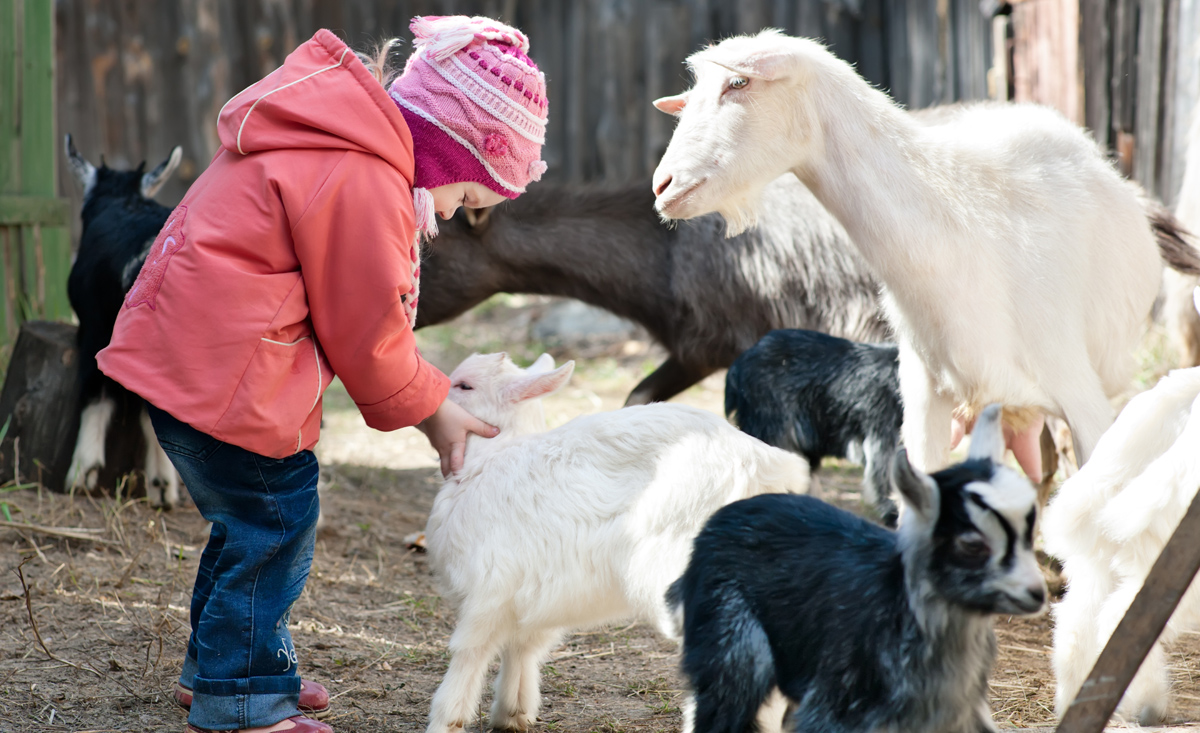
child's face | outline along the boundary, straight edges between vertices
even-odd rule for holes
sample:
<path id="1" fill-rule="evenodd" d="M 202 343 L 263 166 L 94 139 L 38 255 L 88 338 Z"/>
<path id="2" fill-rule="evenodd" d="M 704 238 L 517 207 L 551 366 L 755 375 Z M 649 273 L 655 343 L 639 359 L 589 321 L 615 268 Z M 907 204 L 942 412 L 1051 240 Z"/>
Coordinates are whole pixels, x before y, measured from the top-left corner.
<path id="1" fill-rule="evenodd" d="M 449 220 L 460 206 L 464 205 L 471 208 L 484 208 L 496 205 L 507 199 L 479 182 L 461 182 L 436 187 L 429 189 L 433 197 L 436 212 L 445 220 Z"/>

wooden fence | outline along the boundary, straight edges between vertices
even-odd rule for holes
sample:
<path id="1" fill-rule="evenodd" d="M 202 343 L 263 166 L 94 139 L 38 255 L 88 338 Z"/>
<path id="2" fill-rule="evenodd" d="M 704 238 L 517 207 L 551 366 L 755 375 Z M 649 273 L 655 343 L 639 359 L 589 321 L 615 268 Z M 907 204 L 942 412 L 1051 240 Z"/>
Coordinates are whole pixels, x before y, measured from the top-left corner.
<path id="1" fill-rule="evenodd" d="M 980 12 L 978 0 L 446 0 L 442 2 L 363 0 L 182 0 L 178 2 L 125 2 L 118 0 L 58 0 L 59 132 L 72 132 L 82 153 L 94 161 L 103 153 L 112 165 L 156 164 L 178 143 L 185 149 L 178 177 L 159 197 L 165 202 L 176 201 L 216 151 L 215 117 L 226 99 L 278 66 L 287 53 L 321 27 L 330 27 L 358 49 L 395 34 L 409 39 L 407 24 L 415 14 L 485 14 L 515 23 L 530 35 L 533 57 L 546 74 L 551 108 L 545 158 L 550 166 L 545 180 L 621 182 L 648 177 L 669 140 L 674 120 L 650 108 L 652 99 L 684 90 L 690 84 L 682 60 L 709 41 L 768 27 L 825 39 L 839 55 L 856 64 L 863 75 L 911 106 L 986 97 L 991 51 L 990 23 Z M 64 191 L 78 208 L 78 192 L 69 184 Z"/>
<path id="2" fill-rule="evenodd" d="M 66 296 L 66 282 L 71 253 L 64 226 L 69 218 L 67 202 L 57 197 L 58 183 L 55 177 L 53 32 L 54 26 L 50 3 L 36 0 L 0 0 L 0 285 L 0 376 L 7 361 L 8 346 L 16 337 L 20 322 L 34 318 L 66 319 L 71 315 Z"/>
<path id="3" fill-rule="evenodd" d="M 1016 72 L 1015 98 L 1052 105 L 1074 120 L 1087 126 L 1100 144 L 1113 151 L 1122 170 L 1167 204 L 1174 204 L 1182 178 L 1187 135 L 1193 109 L 1200 98 L 1200 0 L 1013 0 L 1014 65 Z"/>

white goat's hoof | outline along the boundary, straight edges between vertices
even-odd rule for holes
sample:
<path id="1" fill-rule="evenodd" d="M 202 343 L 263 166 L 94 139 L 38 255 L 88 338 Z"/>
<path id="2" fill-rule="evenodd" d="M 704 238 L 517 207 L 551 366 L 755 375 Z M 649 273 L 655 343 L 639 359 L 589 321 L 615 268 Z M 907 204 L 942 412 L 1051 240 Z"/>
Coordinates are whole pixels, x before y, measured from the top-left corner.
<path id="1" fill-rule="evenodd" d="M 178 506 L 178 489 L 172 482 L 159 478 L 149 480 L 147 487 L 147 496 L 151 507 L 170 510 Z"/>
<path id="2" fill-rule="evenodd" d="M 490 724 L 493 730 L 501 731 L 522 732 L 527 731 L 533 726 L 535 719 L 524 712 L 516 712 L 503 715 L 498 715 L 494 711 L 490 717 Z"/>
<path id="3" fill-rule="evenodd" d="M 67 488 L 81 488 L 90 492 L 94 490 L 98 483 L 99 473 L 104 464 L 91 464 L 86 470 L 82 468 L 77 464 L 73 466 L 67 477 L 66 484 Z"/>
<path id="4" fill-rule="evenodd" d="M 1144 705 L 1138 712 L 1136 720 L 1138 725 L 1144 727 L 1154 727 L 1163 725 L 1166 718 L 1166 709 L 1156 704 Z"/>

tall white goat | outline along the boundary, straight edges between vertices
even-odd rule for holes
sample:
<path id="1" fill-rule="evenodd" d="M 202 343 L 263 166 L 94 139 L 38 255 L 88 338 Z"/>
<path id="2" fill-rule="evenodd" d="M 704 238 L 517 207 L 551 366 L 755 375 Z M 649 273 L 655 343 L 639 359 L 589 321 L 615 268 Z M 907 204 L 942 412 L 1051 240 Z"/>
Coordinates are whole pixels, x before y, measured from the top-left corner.
<path id="1" fill-rule="evenodd" d="M 1061 487 L 1046 510 L 1042 528 L 1046 550 L 1061 559 L 1068 589 L 1062 602 L 1054 606 L 1054 665 L 1057 679 L 1056 702 L 1060 715 L 1073 699 L 1198 490 L 1200 477 L 1200 367 L 1172 371 L 1151 390 L 1134 396 L 1099 442 L 1092 460 Z M 1170 643 L 1182 630 L 1200 625 L 1200 590 L 1193 584 L 1126 692 L 1117 713 L 1145 725 L 1160 723 L 1169 706 L 1169 681 L 1162 643 Z M 1194 307 L 1200 310 L 1200 291 L 1194 291 Z"/>
<path id="2" fill-rule="evenodd" d="M 502 658 L 489 723 L 498 730 L 525 730 L 536 718 L 539 705 L 539 665 L 568 630 L 631 617 L 654 623 L 669 636 L 675 632 L 663 599 L 668 586 L 684 572 L 695 537 L 713 511 L 735 500 L 769 492 L 806 492 L 809 478 L 807 463 L 800 457 L 766 445 L 738 431 L 715 414 L 682 405 L 661 403 L 581 417 L 546 433 L 542 405 L 538 398 L 565 385 L 574 363 L 552 370 L 553 360 L 545 355 L 525 372 L 502 354 L 470 356 L 452 373 L 450 398 L 478 417 L 501 428 L 499 436 L 489 440 L 470 439 L 462 472 L 449 478 L 435 499 L 426 530 L 429 559 L 444 597 L 456 611 L 458 622 L 450 641 L 451 661 L 445 677 L 433 698 L 428 733 L 456 732 L 471 724 L 489 663 L 499 651 Z"/>
<path id="3" fill-rule="evenodd" d="M 1137 187 L 1121 179 L 1086 133 L 1046 107 L 1006 104 L 967 105 L 918 121 L 817 42 L 765 31 L 755 36 L 734 37 L 688 58 L 697 81 L 690 91 L 654 103 L 680 120 L 654 176 L 657 210 L 668 219 L 686 219 L 716 210 L 725 216 L 732 234 L 754 223 L 758 194 L 766 183 L 790 169 L 844 226 L 884 289 L 884 304 L 900 345 L 900 383 L 904 406 L 902 436 L 915 465 L 927 471 L 943 467 L 949 458 L 951 414 L 961 402 L 968 417 L 992 401 L 1011 407 L 1014 453 L 1033 456 L 1045 413 L 1064 417 L 1072 428 L 1078 459 L 1085 462 L 1114 415 L 1107 397 L 1125 389 L 1132 372 L 1131 349 L 1142 332 L 1159 284 L 1162 262 Z"/>

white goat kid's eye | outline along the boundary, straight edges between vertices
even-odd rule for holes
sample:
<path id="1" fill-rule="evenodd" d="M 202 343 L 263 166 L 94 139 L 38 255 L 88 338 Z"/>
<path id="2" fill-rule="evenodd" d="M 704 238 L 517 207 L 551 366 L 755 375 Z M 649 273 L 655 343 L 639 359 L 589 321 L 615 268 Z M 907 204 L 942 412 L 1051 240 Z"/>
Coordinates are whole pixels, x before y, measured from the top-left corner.
<path id="1" fill-rule="evenodd" d="M 465 382 L 459 382 L 453 386 L 464 391 L 469 391 L 473 390 L 473 387 Z"/>
<path id="2" fill-rule="evenodd" d="M 729 88 L 737 90 L 746 87 L 750 81 L 747 77 L 737 76 L 732 78 L 729 84 Z"/>

